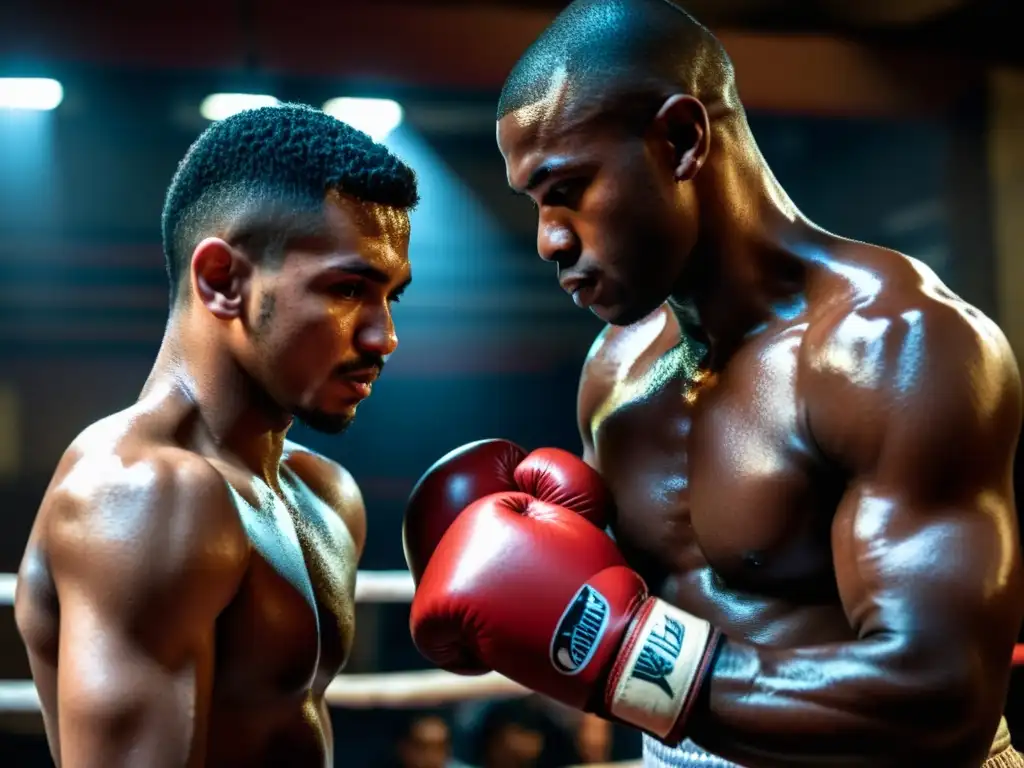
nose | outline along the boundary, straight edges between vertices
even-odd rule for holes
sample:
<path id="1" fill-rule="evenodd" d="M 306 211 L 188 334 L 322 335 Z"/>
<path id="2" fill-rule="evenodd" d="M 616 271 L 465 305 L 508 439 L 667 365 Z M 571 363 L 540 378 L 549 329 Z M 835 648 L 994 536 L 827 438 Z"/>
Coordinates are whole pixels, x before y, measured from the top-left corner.
<path id="1" fill-rule="evenodd" d="M 399 344 L 390 307 L 386 305 L 369 309 L 356 335 L 356 342 L 361 351 L 385 358 L 394 352 Z"/>
<path id="2" fill-rule="evenodd" d="M 579 246 L 578 239 L 563 217 L 555 215 L 542 211 L 538 223 L 538 231 L 537 250 L 541 259 L 545 261 L 552 261 L 563 267 L 574 263 L 578 257 Z"/>

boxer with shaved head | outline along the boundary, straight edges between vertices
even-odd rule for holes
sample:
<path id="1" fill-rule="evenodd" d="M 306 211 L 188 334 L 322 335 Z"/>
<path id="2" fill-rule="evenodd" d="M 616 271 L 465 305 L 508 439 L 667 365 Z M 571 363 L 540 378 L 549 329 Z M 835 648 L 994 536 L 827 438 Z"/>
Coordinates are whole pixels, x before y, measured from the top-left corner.
<path id="1" fill-rule="evenodd" d="M 1024 614 L 1024 589 L 1011 470 L 1021 422 L 1021 383 L 1014 355 L 996 324 L 950 290 L 925 265 L 904 254 L 827 232 L 806 217 L 777 181 L 754 141 L 725 48 L 708 30 L 668 0 L 576 0 L 562 12 L 516 64 L 501 95 L 496 132 L 511 187 L 536 205 L 538 250 L 577 305 L 607 322 L 584 363 L 577 401 L 583 460 L 552 448 L 528 452 L 502 440 L 459 448 L 432 467 L 409 504 L 405 542 L 418 587 L 411 618 L 416 645 L 437 665 L 463 674 L 491 670 L 573 706 L 643 730 L 648 766 L 1022 766 L 1001 719 L 1014 645 Z"/>

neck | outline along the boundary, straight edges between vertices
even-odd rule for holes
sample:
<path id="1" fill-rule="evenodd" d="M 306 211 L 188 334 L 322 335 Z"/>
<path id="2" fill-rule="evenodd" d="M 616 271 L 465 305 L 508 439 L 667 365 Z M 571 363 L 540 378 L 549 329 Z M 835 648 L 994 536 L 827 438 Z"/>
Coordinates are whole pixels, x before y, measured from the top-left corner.
<path id="1" fill-rule="evenodd" d="M 746 335 L 802 302 L 805 268 L 802 244 L 822 240 L 825 234 L 801 214 L 775 178 L 756 145 L 745 120 L 737 117 L 732 124 L 717 127 L 711 142 L 718 146 L 697 178 L 697 194 L 701 205 L 700 236 L 691 256 L 692 266 L 669 300 L 685 330 L 709 343 L 714 358 L 726 357 Z"/>
<path id="2" fill-rule="evenodd" d="M 157 358 L 140 394 L 140 400 L 174 401 L 182 411 L 181 426 L 176 437 L 188 448 L 202 455 L 243 465 L 270 481 L 277 478 L 286 434 L 291 422 L 290 416 L 270 401 L 231 352 L 223 338 L 223 328 L 211 327 L 211 320 L 188 308 L 173 309 Z"/>

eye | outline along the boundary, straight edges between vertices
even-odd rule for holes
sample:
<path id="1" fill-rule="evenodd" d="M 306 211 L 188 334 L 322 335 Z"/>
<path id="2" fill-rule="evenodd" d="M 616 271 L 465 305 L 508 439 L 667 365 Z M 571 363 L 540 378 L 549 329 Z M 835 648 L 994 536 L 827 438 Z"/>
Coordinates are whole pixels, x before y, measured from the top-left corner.
<path id="1" fill-rule="evenodd" d="M 579 204 L 586 187 L 586 182 L 581 179 L 570 179 L 558 182 L 549 187 L 544 196 L 541 204 L 545 206 L 571 208 L 577 208 Z"/>
<path id="2" fill-rule="evenodd" d="M 391 303 L 400 303 L 402 294 L 394 294 L 387 299 Z"/>
<path id="3" fill-rule="evenodd" d="M 344 281 L 332 285 L 329 290 L 332 295 L 345 299 L 355 299 L 360 297 L 363 292 L 363 287 L 360 282 Z"/>

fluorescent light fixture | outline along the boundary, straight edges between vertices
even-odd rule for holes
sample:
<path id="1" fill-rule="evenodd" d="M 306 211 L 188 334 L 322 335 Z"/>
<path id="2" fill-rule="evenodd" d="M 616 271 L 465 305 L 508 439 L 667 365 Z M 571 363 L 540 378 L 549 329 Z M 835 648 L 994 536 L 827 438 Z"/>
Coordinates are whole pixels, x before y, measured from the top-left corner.
<path id="1" fill-rule="evenodd" d="M 0 109 L 15 109 L 41 111 L 49 111 L 54 109 L 62 102 L 64 93 L 61 83 L 57 80 L 46 78 L 0 78 Z"/>
<path id="2" fill-rule="evenodd" d="M 329 100 L 323 106 L 323 111 L 367 134 L 376 141 L 381 141 L 402 123 L 403 111 L 401 105 L 389 99 L 339 97 Z"/>
<path id="3" fill-rule="evenodd" d="M 212 121 L 222 120 L 245 110 L 278 105 L 280 100 L 272 96 L 261 94 L 233 93 L 215 93 L 205 97 L 200 106 L 200 113 L 206 119 Z"/>

